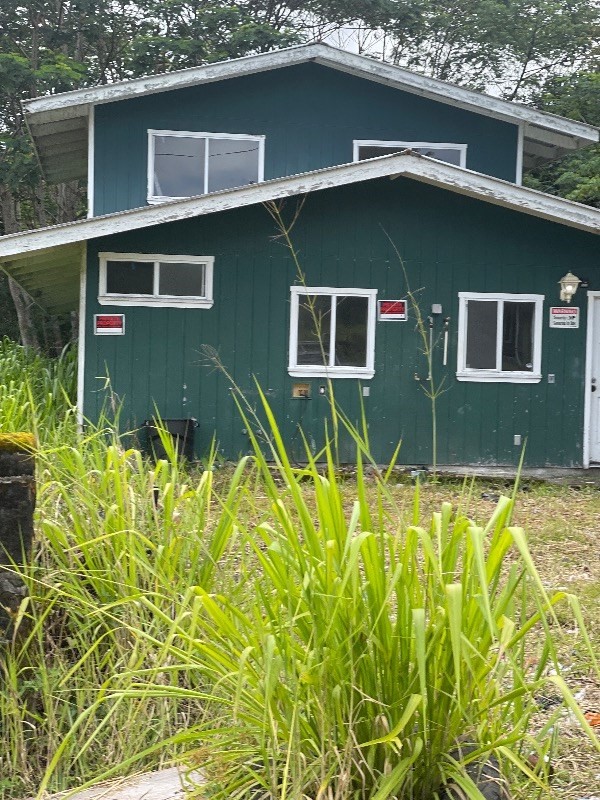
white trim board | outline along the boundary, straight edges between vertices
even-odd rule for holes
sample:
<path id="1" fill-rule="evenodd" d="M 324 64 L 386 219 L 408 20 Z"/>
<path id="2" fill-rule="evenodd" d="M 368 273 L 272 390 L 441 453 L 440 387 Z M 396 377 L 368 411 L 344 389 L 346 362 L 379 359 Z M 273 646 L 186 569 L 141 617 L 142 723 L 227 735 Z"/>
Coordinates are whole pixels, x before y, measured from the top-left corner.
<path id="1" fill-rule="evenodd" d="M 77 423 L 80 434 L 83 430 L 84 420 L 84 412 L 85 366 L 86 328 L 86 299 L 87 277 L 87 248 L 85 245 L 82 249 L 80 275 L 79 323 L 78 346 L 77 403 L 76 404 Z"/>
<path id="2" fill-rule="evenodd" d="M 456 377 L 458 381 L 473 382 L 532 383 L 540 383 L 542 376 L 541 370 L 543 326 L 543 309 L 545 296 L 541 294 L 519 293 L 458 291 L 459 304 Z M 496 329 L 496 367 L 488 369 L 468 368 L 466 364 L 467 352 L 468 317 L 468 301 L 493 303 L 498 305 L 505 302 L 534 304 L 532 371 L 502 371 L 503 313 L 497 312 Z"/>
<path id="3" fill-rule="evenodd" d="M 519 124 L 518 129 L 516 163 L 516 172 L 515 181 L 516 185 L 521 186 L 522 184 L 524 153 L 524 128 L 523 124 Z"/>
<path id="4" fill-rule="evenodd" d="M 291 300 L 288 363 L 288 372 L 290 376 L 312 378 L 316 377 L 329 378 L 371 379 L 375 373 L 375 334 L 377 314 L 377 289 L 369 288 L 353 288 L 294 285 L 290 287 Z M 299 297 L 307 295 L 316 295 L 331 298 L 329 353 L 330 362 L 334 357 L 336 346 L 336 306 L 333 302 L 333 298 L 343 296 L 363 297 L 367 299 L 367 321 L 366 364 L 362 367 L 310 364 L 297 364 L 298 345 Z"/>
<path id="5" fill-rule="evenodd" d="M 268 181 L 262 183 L 197 197 L 174 201 L 0 237 L 0 262 L 9 261 L 17 256 L 81 242 L 103 236 L 218 212 L 384 177 L 404 177 L 437 186 L 451 191 L 592 233 L 600 234 L 600 210 L 562 199 L 420 155 L 405 152 Z"/>
<path id="6" fill-rule="evenodd" d="M 89 113 L 88 132 L 87 175 L 87 217 L 90 218 L 94 216 L 94 200 L 95 184 L 94 180 L 95 172 L 95 110 L 92 106 Z"/>
<path id="7" fill-rule="evenodd" d="M 591 410 L 591 383 L 593 363 L 594 325 L 597 321 L 595 318 L 595 300 L 600 298 L 600 291 L 588 290 L 588 305 L 587 322 L 586 341 L 584 405 L 583 443 L 582 462 L 585 469 L 589 468 L 591 463 L 590 458 Z"/>
<path id="8" fill-rule="evenodd" d="M 209 194 L 209 180 L 210 170 L 209 165 L 210 147 L 207 140 L 222 139 L 257 142 L 258 146 L 257 161 L 257 183 L 264 182 L 264 172 L 265 134 L 233 134 L 221 132 L 213 132 L 174 130 L 166 130 L 148 129 L 147 186 L 147 202 L 153 204 L 173 200 L 182 199 L 182 196 L 175 197 L 164 195 L 153 195 L 154 183 L 155 139 L 160 136 L 165 137 L 203 139 L 205 143 L 203 177 L 203 194 Z"/>
<path id="9" fill-rule="evenodd" d="M 210 309 L 214 306 L 213 285 L 214 256 L 180 255 L 119 252 L 99 252 L 99 274 L 98 301 L 100 305 L 137 307 L 190 308 Z M 135 261 L 153 265 L 153 293 L 148 295 L 134 294 L 110 294 L 107 290 L 107 266 L 109 261 Z M 204 288 L 205 292 L 203 296 L 183 295 L 168 295 L 159 293 L 159 273 L 161 265 L 166 263 L 177 264 L 194 264 L 204 267 Z"/>
<path id="10" fill-rule="evenodd" d="M 429 142 L 381 140 L 367 140 L 355 139 L 353 142 L 353 162 L 359 162 L 360 147 L 373 147 L 390 148 L 394 147 L 415 151 L 418 155 L 420 149 L 439 150 L 454 150 L 460 152 L 460 161 L 459 166 L 465 168 L 466 166 L 468 145 L 463 143 L 455 143 Z M 443 161 L 445 159 L 437 159 Z"/>

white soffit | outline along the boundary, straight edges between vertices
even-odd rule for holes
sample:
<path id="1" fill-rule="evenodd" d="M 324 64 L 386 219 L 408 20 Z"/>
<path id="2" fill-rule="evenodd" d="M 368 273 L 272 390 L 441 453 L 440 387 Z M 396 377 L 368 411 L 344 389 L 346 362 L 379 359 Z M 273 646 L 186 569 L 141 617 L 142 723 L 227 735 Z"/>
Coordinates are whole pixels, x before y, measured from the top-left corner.
<path id="1" fill-rule="evenodd" d="M 217 193 L 163 203 L 26 232 L 0 237 L 0 265 L 43 305 L 54 311 L 76 309 L 78 292 L 78 276 L 86 241 L 113 234 L 196 217 L 375 179 L 405 177 L 591 233 L 600 234 L 600 210 L 552 196 L 420 155 L 407 150 L 401 153 L 264 182 Z"/>
<path id="2" fill-rule="evenodd" d="M 38 304 L 54 313 L 65 313 L 76 309 L 78 304 L 79 290 L 79 273 L 86 246 L 84 242 L 75 242 L 58 246 L 50 245 L 26 251 L 7 259 L 0 258 L 0 269 L 6 272 L 20 284 Z M 1 243 L 9 237 L 0 237 Z"/>
<path id="3" fill-rule="evenodd" d="M 598 141 L 599 131 L 591 126 L 414 73 L 402 68 L 364 56 L 354 54 L 319 42 L 212 64 L 34 99 L 24 104 L 28 125 L 34 139 L 40 160 L 48 181 L 55 182 L 85 177 L 87 169 L 87 131 L 89 111 L 93 106 L 262 72 L 313 61 L 322 65 L 471 111 L 524 126 L 525 166 L 560 155 Z"/>

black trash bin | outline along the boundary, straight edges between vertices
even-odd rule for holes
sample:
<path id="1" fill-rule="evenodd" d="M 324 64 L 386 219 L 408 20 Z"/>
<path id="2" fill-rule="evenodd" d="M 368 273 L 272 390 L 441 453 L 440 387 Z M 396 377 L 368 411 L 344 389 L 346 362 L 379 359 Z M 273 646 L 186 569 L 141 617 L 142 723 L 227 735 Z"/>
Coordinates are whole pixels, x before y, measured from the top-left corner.
<path id="1" fill-rule="evenodd" d="M 169 459 L 159 433 L 159 428 L 167 432 L 170 436 L 179 455 L 190 461 L 195 460 L 195 452 L 194 448 L 195 432 L 199 422 L 194 418 L 186 418 L 182 419 L 163 419 L 159 421 L 145 420 L 144 425 L 146 430 L 148 450 L 155 460 Z"/>

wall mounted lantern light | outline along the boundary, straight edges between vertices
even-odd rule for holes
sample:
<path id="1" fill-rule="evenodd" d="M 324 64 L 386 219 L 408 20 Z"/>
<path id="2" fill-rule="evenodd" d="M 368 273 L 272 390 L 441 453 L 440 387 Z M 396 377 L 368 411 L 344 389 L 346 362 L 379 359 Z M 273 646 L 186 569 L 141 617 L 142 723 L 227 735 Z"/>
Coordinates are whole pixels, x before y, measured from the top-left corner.
<path id="1" fill-rule="evenodd" d="M 569 271 L 565 276 L 560 279 L 559 283 L 561 288 L 560 291 L 560 300 L 567 303 L 571 302 L 572 298 L 576 292 L 578 287 L 581 283 L 581 280 Z"/>

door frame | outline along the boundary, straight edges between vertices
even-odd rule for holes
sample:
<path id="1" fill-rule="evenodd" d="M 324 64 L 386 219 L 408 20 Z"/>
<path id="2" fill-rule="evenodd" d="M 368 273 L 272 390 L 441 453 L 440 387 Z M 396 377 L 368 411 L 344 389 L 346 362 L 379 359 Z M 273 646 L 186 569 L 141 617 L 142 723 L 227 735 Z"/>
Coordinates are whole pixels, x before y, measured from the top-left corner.
<path id="1" fill-rule="evenodd" d="M 600 313 L 596 319 L 595 310 L 595 300 L 600 298 L 600 291 L 596 291 L 588 290 L 587 328 L 586 337 L 585 391 L 584 398 L 584 418 L 583 441 L 583 467 L 586 469 L 590 467 L 590 456 L 591 416 L 591 383 L 593 364 L 593 353 L 594 331 L 595 325 L 600 325 Z"/>

